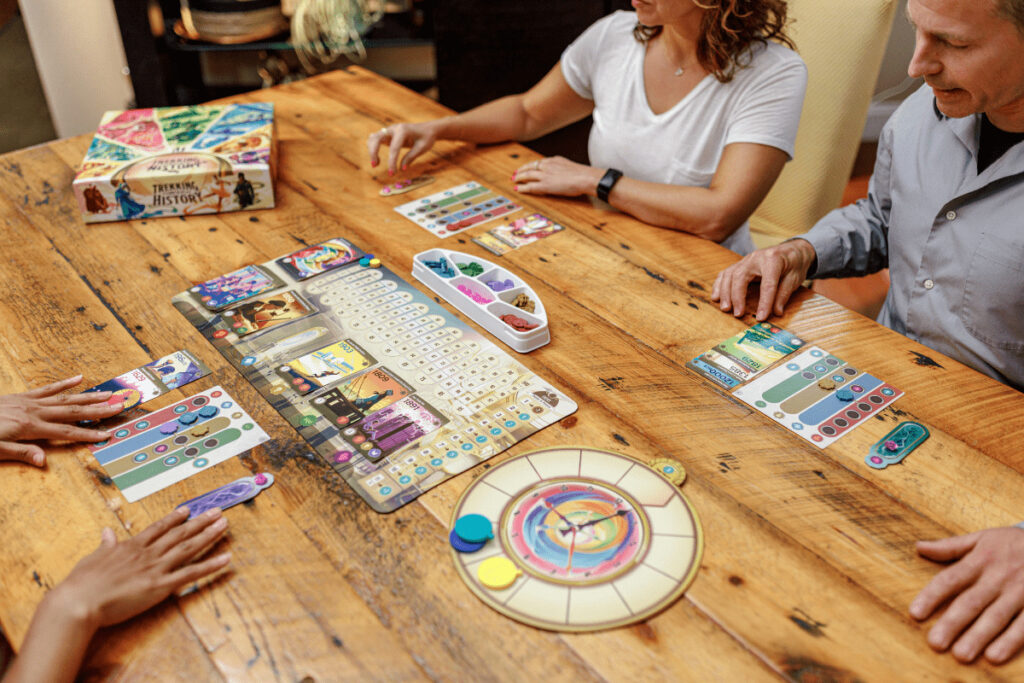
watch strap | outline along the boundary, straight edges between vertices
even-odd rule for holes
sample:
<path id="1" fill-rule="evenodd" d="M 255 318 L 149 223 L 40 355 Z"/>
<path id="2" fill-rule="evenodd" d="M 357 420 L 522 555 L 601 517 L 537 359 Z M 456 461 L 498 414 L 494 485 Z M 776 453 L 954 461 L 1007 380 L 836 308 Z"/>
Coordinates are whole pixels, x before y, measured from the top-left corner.
<path id="1" fill-rule="evenodd" d="M 610 167 L 605 173 L 597 185 L 596 190 L 598 198 L 605 202 L 608 202 L 610 193 L 614 186 L 623 175 L 621 171 Z"/>

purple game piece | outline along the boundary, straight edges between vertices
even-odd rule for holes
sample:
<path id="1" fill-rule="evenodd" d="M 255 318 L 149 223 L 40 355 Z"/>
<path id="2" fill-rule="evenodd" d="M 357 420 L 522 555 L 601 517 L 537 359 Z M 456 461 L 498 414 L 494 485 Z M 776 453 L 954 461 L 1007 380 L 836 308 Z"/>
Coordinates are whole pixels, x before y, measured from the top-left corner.
<path id="1" fill-rule="evenodd" d="M 159 428 L 160 433 L 167 435 L 175 434 L 178 430 L 179 425 L 176 421 L 172 421 L 164 424 Z"/>
<path id="2" fill-rule="evenodd" d="M 189 510 L 189 519 L 194 518 L 213 508 L 225 509 L 254 497 L 274 483 L 274 475 L 267 473 L 259 473 L 253 477 L 246 477 L 227 484 L 181 504 L 176 507 L 187 506 Z"/>

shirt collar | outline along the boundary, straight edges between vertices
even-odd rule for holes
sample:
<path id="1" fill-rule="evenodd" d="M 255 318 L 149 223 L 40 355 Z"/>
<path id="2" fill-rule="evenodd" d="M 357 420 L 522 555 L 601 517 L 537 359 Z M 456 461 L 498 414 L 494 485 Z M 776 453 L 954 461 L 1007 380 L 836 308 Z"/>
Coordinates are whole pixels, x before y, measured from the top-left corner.
<path id="1" fill-rule="evenodd" d="M 968 149 L 972 156 L 976 159 L 980 142 L 980 114 L 975 114 L 960 118 L 951 118 L 942 113 L 938 108 L 936 100 L 933 96 L 933 111 L 939 123 L 946 124 L 960 142 Z"/>

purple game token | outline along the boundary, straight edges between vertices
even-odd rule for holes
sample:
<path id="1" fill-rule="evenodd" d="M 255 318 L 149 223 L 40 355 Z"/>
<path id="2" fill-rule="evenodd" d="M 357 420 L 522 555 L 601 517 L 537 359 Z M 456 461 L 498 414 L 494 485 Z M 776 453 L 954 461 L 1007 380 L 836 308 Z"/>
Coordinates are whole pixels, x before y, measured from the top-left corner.
<path id="1" fill-rule="evenodd" d="M 178 430 L 178 424 L 175 420 L 164 424 L 159 428 L 160 433 L 167 435 L 175 434 Z"/>
<path id="2" fill-rule="evenodd" d="M 473 543 L 462 540 L 456 533 L 454 527 L 449 534 L 449 541 L 452 547 L 458 552 L 467 553 L 475 552 L 482 548 L 486 544 L 486 540 L 481 542 Z"/>

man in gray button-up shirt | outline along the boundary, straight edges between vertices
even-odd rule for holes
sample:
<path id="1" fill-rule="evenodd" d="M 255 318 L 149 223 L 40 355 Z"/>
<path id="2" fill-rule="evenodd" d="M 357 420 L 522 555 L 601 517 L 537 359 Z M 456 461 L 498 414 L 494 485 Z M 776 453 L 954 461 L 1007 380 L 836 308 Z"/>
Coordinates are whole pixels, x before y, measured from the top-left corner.
<path id="1" fill-rule="evenodd" d="M 712 294 L 724 310 L 743 315 L 748 284 L 761 280 L 757 320 L 783 312 L 784 305 L 809 274 L 816 277 L 864 275 L 888 267 L 892 283 L 878 322 L 1016 388 L 1024 390 L 1024 141 L 1024 0 L 908 0 L 908 14 L 916 32 L 916 49 L 908 73 L 924 78 L 927 85 L 906 100 L 885 126 L 867 199 L 828 214 L 806 235 L 751 254 L 718 275 Z M 914 618 L 925 619 L 947 600 L 953 601 L 929 632 L 928 642 L 939 651 L 952 647 L 955 658 L 968 662 L 983 654 L 994 663 L 1009 660 L 1024 644 L 1024 528 L 1008 527 L 918 544 L 918 552 L 934 561 L 957 561 L 934 578 L 909 607 Z"/>

